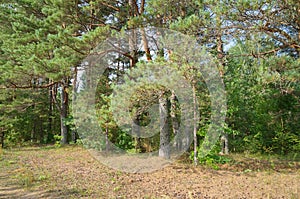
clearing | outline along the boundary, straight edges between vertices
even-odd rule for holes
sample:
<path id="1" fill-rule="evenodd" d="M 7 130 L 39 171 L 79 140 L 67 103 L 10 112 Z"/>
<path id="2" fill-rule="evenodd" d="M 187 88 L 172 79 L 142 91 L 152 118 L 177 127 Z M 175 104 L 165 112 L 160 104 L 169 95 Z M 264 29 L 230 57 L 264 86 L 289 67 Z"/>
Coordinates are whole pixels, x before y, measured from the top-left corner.
<path id="1" fill-rule="evenodd" d="M 248 156 L 234 155 L 229 156 L 233 161 L 223 165 L 219 165 L 219 169 L 217 170 L 202 166 L 195 167 L 182 161 L 170 165 L 158 171 L 141 174 L 124 173 L 110 169 L 99 162 L 86 150 L 79 146 L 72 146 L 57 148 L 50 146 L 44 147 L 24 147 L 0 151 L 0 198 L 32 199 L 47 198 L 147 198 L 234 198 L 283 198 L 296 199 L 300 198 L 300 167 L 299 162 L 294 161 L 278 160 L 269 159 L 265 160 Z"/>

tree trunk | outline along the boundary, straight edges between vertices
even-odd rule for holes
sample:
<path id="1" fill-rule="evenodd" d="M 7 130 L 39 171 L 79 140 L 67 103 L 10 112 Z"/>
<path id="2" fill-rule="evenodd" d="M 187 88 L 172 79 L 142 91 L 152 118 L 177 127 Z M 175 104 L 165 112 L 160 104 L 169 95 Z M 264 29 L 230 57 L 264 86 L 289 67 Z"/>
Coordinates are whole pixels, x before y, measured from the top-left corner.
<path id="1" fill-rule="evenodd" d="M 43 120 L 41 119 L 40 118 L 39 125 L 39 136 L 38 143 L 44 143 L 44 135 L 45 137 L 44 133 L 45 133 L 43 124 Z"/>
<path id="2" fill-rule="evenodd" d="M 224 70 L 225 66 L 224 57 L 223 43 L 222 38 L 221 27 L 221 23 L 220 16 L 217 16 L 217 26 L 218 30 L 217 39 L 217 51 L 219 60 L 221 64 L 221 68 L 219 69 L 220 71 L 220 75 L 223 82 Z M 228 135 L 224 132 L 221 137 L 221 150 L 220 154 L 228 154 L 229 150 L 228 143 Z"/>
<path id="3" fill-rule="evenodd" d="M 132 135 L 135 135 L 135 139 L 134 137 L 135 143 L 135 151 L 136 153 L 140 152 L 141 146 L 140 132 L 140 128 L 139 123 L 138 116 L 135 116 L 135 118 L 132 124 Z"/>
<path id="4" fill-rule="evenodd" d="M 129 37 L 128 40 L 129 38 L 128 44 L 129 42 L 130 57 L 131 55 L 130 62 L 130 67 L 131 71 L 136 65 L 136 64 L 138 61 L 137 53 L 136 34 L 136 33 L 134 29 L 130 31 Z M 132 124 L 132 135 L 134 135 L 137 137 L 134 137 L 135 147 L 135 152 L 138 153 L 141 147 L 141 141 L 139 137 L 140 135 L 140 128 L 138 120 L 137 115 L 135 115 Z M 130 7 L 129 14 L 132 17 L 136 16 L 135 15 L 135 11 L 134 6 L 135 8 L 135 3 L 133 0 L 129 0 L 129 9 Z"/>
<path id="5" fill-rule="evenodd" d="M 53 117 L 52 119 L 53 111 L 53 93 L 52 88 L 53 90 L 52 86 L 50 87 L 49 88 L 49 97 L 48 95 L 49 100 L 48 115 L 48 126 L 47 137 L 47 141 L 48 143 L 51 139 L 52 129 L 52 125 Z M 51 83 L 50 79 L 49 82 L 50 83 Z"/>
<path id="6" fill-rule="evenodd" d="M 106 153 L 108 153 L 110 148 L 109 144 L 108 131 L 108 126 L 106 123 L 105 137 L 105 149 Z"/>
<path id="7" fill-rule="evenodd" d="M 76 100 L 76 94 L 78 89 L 77 85 L 77 81 L 78 69 L 76 65 L 74 68 L 73 84 L 72 102 L 73 104 Z M 76 143 L 77 139 L 77 134 L 75 126 L 75 124 L 72 125 L 74 125 L 72 129 L 71 136 L 72 142 L 75 143 Z"/>
<path id="8" fill-rule="evenodd" d="M 198 145 L 197 140 L 197 123 L 198 119 L 197 115 L 196 98 L 196 91 L 195 84 L 194 82 L 192 86 L 193 92 L 193 115 L 194 113 L 193 118 L 194 116 L 193 121 L 193 129 L 194 145 L 194 165 L 197 165 L 198 164 L 198 160 L 197 156 L 198 158 L 197 145 Z"/>
<path id="9" fill-rule="evenodd" d="M 31 143 L 34 143 L 36 139 L 35 140 L 36 136 L 36 122 L 38 121 L 34 121 L 33 123 L 33 127 L 31 131 L 31 135 L 30 139 Z"/>
<path id="10" fill-rule="evenodd" d="M 152 59 L 150 52 L 149 45 L 148 46 L 148 41 L 144 28 L 141 28 L 141 32 L 143 44 L 144 49 L 147 59 L 147 61 L 151 61 Z"/>
<path id="11" fill-rule="evenodd" d="M 227 154 L 225 155 L 229 154 L 228 140 L 228 136 L 227 134 L 223 134 L 221 137 L 221 150 L 220 154 L 222 155 Z"/>
<path id="12" fill-rule="evenodd" d="M 61 138 L 61 144 L 67 144 L 68 130 L 68 129 L 65 123 L 65 119 L 67 118 L 68 106 L 68 95 L 67 90 L 66 92 L 67 86 L 64 84 L 62 84 L 61 89 L 61 104 L 60 113 L 61 131 L 62 140 Z"/>
<path id="13" fill-rule="evenodd" d="M 159 153 L 159 157 L 162 157 L 166 159 L 170 159 L 170 145 L 169 147 L 170 141 L 169 120 L 169 111 L 168 100 L 162 95 L 159 100 L 159 104 L 160 122 L 160 142 Z"/>
<path id="14" fill-rule="evenodd" d="M 53 123 L 53 119 L 54 103 L 57 107 L 59 111 L 60 109 L 56 102 L 57 84 L 55 84 L 49 87 L 49 96 L 48 119 L 48 125 L 47 140 L 46 142 L 48 143 L 54 140 Z M 53 82 L 50 79 L 49 78 L 49 84 Z"/>
<path id="15" fill-rule="evenodd" d="M 31 131 L 30 140 L 31 143 L 34 143 L 36 140 L 36 130 L 37 122 L 38 122 L 36 117 L 34 114 L 32 120 L 34 121 L 33 124 Z M 37 85 L 36 79 L 33 78 L 32 81 L 33 89 L 32 91 L 34 95 L 33 95 L 34 97 L 37 91 L 36 87 Z M 35 99 L 33 99 L 33 103 L 32 108 L 34 113 L 36 108 L 35 102 Z"/>
<path id="16" fill-rule="evenodd" d="M 4 138 L 5 134 L 3 130 L 0 129 L 1 133 L 0 131 L 0 140 L 1 148 L 4 148 Z"/>
<path id="17" fill-rule="evenodd" d="M 179 130 L 180 125 L 179 122 L 180 119 L 178 118 L 179 108 L 178 100 L 176 96 L 174 91 L 173 90 L 170 99 L 170 115 L 172 124 L 172 128 L 175 139 L 175 147 L 178 152 L 182 150 L 182 138 L 180 137 Z"/>

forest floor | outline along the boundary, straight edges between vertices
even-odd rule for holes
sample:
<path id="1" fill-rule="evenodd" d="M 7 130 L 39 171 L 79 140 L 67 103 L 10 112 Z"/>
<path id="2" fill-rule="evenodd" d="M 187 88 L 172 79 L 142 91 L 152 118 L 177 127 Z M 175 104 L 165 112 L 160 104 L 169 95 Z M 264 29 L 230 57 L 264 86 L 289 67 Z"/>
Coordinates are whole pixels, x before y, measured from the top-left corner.
<path id="1" fill-rule="evenodd" d="M 300 198 L 300 162 L 274 159 L 264 159 L 247 155 L 229 155 L 232 161 L 222 165 L 218 165 L 218 169 L 213 169 L 209 167 L 201 166 L 196 167 L 183 161 L 174 163 L 160 170 L 150 173 L 124 173 L 113 170 L 103 165 L 98 161 L 86 150 L 78 146 L 72 146 L 57 148 L 50 146 L 46 147 L 24 147 L 0 151 L 0 198 L 4 199 L 8 198 L 25 199 L 56 198 L 127 198 L 215 198 L 285 198 L 296 199 Z"/>

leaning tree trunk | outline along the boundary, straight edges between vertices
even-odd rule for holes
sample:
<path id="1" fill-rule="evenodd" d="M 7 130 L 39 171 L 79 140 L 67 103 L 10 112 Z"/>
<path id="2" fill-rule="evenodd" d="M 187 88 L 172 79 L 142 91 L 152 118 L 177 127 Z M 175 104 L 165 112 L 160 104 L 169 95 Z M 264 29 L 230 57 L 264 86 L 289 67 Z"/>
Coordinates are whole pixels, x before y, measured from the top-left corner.
<path id="1" fill-rule="evenodd" d="M 162 157 L 166 159 L 170 159 L 170 140 L 169 121 L 169 111 L 168 100 L 162 96 L 161 96 L 159 100 L 159 104 L 160 122 L 160 142 L 159 153 L 159 157 Z"/>

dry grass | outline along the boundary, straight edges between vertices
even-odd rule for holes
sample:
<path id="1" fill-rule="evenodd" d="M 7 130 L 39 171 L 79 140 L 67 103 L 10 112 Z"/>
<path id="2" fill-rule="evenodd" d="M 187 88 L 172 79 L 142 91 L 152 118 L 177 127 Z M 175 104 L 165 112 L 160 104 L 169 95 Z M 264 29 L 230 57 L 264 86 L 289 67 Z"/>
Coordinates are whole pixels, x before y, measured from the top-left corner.
<path id="1" fill-rule="evenodd" d="M 239 155 L 234 162 L 220 166 L 221 170 L 214 170 L 200 166 L 196 167 L 186 164 L 178 163 L 172 164 L 161 170 L 155 172 L 142 174 L 138 173 L 134 174 L 119 172 L 106 167 L 92 157 L 88 151 L 80 147 L 74 146 L 60 148 L 48 147 L 39 148 L 37 147 L 29 147 L 4 151 L 0 158 L 0 198 L 147 198 L 151 199 L 158 198 L 300 198 L 300 178 L 299 163 L 295 162 L 282 162 L 278 160 L 267 161 L 261 159 L 249 158 L 244 158 Z"/>

